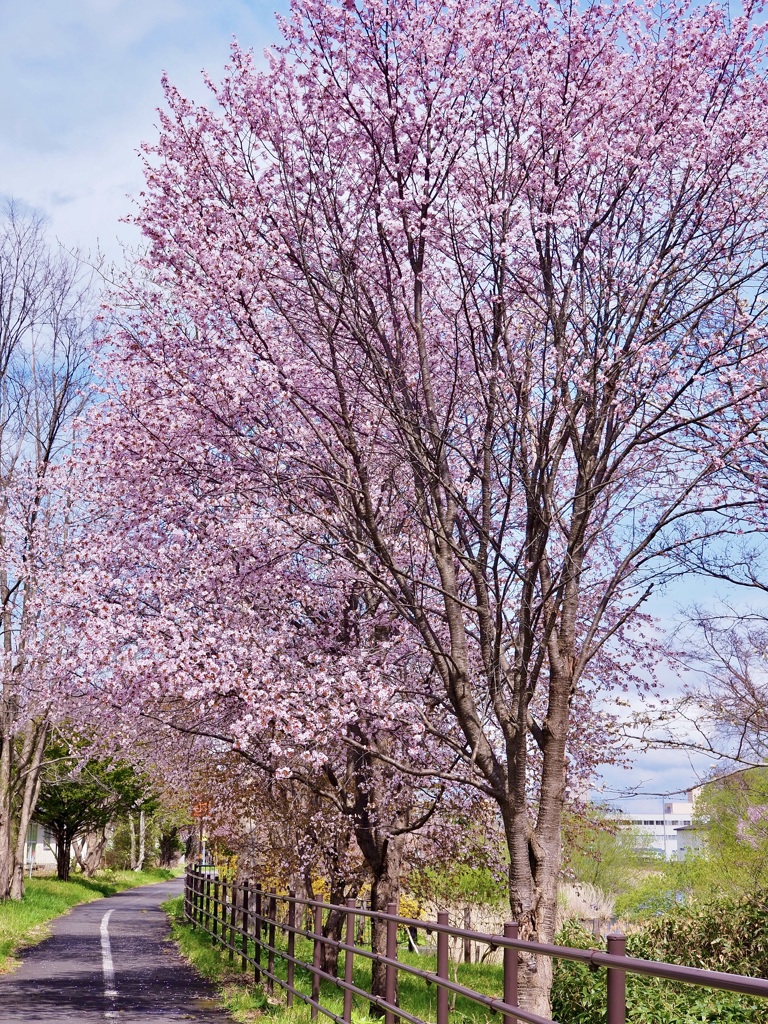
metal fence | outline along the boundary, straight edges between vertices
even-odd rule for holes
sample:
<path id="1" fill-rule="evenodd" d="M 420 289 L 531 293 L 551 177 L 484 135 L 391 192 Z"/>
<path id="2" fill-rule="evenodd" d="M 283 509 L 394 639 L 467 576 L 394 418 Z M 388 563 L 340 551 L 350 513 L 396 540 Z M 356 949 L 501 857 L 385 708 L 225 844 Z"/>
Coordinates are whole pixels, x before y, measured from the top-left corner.
<path id="1" fill-rule="evenodd" d="M 184 918 L 210 935 L 214 943 L 228 951 L 231 965 L 238 961 L 243 972 L 251 969 L 256 983 L 264 981 L 268 992 L 273 992 L 275 983 L 285 990 L 289 1007 L 296 996 L 310 1006 L 312 1021 L 321 1013 L 339 1024 L 352 1024 L 352 997 L 357 995 L 383 1011 L 385 1024 L 401 1021 L 411 1024 L 430 1024 L 397 1004 L 398 973 L 404 973 L 436 986 L 436 1024 L 449 1024 L 449 993 L 460 996 L 503 1016 L 503 1024 L 558 1024 L 518 1006 L 518 952 L 541 955 L 584 963 L 593 969 L 607 970 L 607 1024 L 626 1024 L 626 974 L 643 975 L 759 997 L 768 998 L 768 980 L 627 957 L 625 936 L 608 935 L 606 951 L 580 949 L 533 942 L 518 938 L 518 924 L 507 923 L 501 936 L 449 926 L 448 913 L 438 913 L 437 922 L 398 917 L 396 904 L 389 904 L 386 914 L 365 909 L 352 899 L 342 906 L 265 891 L 253 881 L 227 882 L 211 870 L 198 866 L 187 870 L 184 898 Z M 503 950 L 503 990 L 499 997 L 489 996 L 450 980 L 449 938 L 453 937 Z M 436 971 L 427 971 L 398 960 L 398 928 L 436 934 Z M 362 957 L 385 966 L 385 996 L 377 996 L 354 984 L 354 957 Z M 365 947 L 360 924 L 376 919 L 386 926 L 386 951 L 383 955 Z M 343 1011 L 341 1016 L 320 1003 L 320 980 L 333 984 L 343 992 Z M 344 953 L 344 977 L 336 977 L 321 969 L 323 945 Z M 322 935 L 325 916 L 334 911 L 342 915 L 344 942 Z M 311 973 L 311 994 L 300 991 L 294 983 L 296 966 Z M 312 942 L 312 962 L 297 958 L 295 944 L 297 936 Z M 285 963 L 285 978 L 276 976 L 276 958 Z M 276 946 L 277 933 L 285 937 L 284 948 Z"/>

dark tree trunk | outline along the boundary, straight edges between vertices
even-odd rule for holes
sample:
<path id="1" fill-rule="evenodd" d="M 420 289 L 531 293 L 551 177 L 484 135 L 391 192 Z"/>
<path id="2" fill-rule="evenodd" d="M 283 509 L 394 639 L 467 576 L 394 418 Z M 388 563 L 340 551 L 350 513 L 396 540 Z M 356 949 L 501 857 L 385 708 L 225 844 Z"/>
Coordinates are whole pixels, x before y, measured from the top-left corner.
<path id="1" fill-rule="evenodd" d="M 162 832 L 159 839 L 159 866 L 168 868 L 172 866 L 176 858 L 179 846 L 179 831 L 178 827 L 175 826 Z"/>
<path id="2" fill-rule="evenodd" d="M 189 835 L 185 843 L 184 853 L 187 864 L 190 864 L 200 858 L 202 854 L 201 846 L 197 832 L 192 831 Z"/>
<path id="3" fill-rule="evenodd" d="M 71 837 L 67 834 L 56 837 L 57 878 L 62 881 L 68 881 L 70 876 L 71 846 L 72 842 Z"/>
<path id="4" fill-rule="evenodd" d="M 371 885 L 371 910 L 377 912 L 386 913 L 388 905 L 392 903 L 397 907 L 399 903 L 400 885 L 400 841 L 394 837 L 388 837 L 383 846 L 382 856 Z M 387 923 L 374 918 L 372 922 L 372 951 L 381 955 L 386 955 Z M 372 960 L 372 994 L 384 999 L 386 993 L 386 966 Z M 382 1016 L 384 1011 L 372 1004 L 371 1011 L 375 1016 Z"/>
<path id="5" fill-rule="evenodd" d="M 341 942 L 345 936 L 344 928 L 347 915 L 343 909 L 329 911 L 322 930 L 323 936 L 337 942 Z M 321 968 L 334 977 L 338 977 L 339 949 L 332 945 L 322 945 Z M 337 885 L 332 885 L 329 900 L 331 904 L 340 907 L 344 905 L 347 898 L 356 897 L 358 893 L 358 887 L 355 883 L 350 887 L 345 887 L 340 878 Z"/>
<path id="6" fill-rule="evenodd" d="M 340 910 L 330 910 L 322 929 L 323 937 L 336 942 L 341 941 L 346 914 Z M 321 969 L 338 978 L 338 969 L 339 951 L 336 946 L 323 944 L 322 948 Z M 330 903 L 343 902 L 343 894 L 331 894 Z"/>

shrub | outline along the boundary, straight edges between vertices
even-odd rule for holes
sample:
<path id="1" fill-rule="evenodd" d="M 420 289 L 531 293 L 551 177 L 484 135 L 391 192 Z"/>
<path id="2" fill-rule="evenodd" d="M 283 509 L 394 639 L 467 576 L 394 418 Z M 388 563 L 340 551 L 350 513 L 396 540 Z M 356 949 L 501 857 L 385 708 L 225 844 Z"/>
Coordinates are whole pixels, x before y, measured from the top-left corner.
<path id="1" fill-rule="evenodd" d="M 701 1024 L 705 1022 L 721 1022 L 725 1024 L 768 1024 L 768 1001 L 757 1001 L 738 995 L 635 975 L 627 975 L 627 992 L 628 1024 Z M 606 1005 L 606 970 L 592 970 L 587 965 L 561 960 L 556 961 L 552 994 L 552 1010 L 554 1018 L 564 1024 L 604 1024 Z M 682 931 L 666 930 L 658 923 L 646 932 L 628 938 L 629 955 L 681 963 L 686 961 L 685 955 L 674 961 L 670 953 L 682 938 Z M 573 922 L 568 922 L 558 936 L 557 943 L 580 948 L 594 948 L 595 942 L 592 935 Z M 668 941 L 671 934 L 675 934 L 675 943 Z M 709 969 L 728 969 L 721 965 Z"/>

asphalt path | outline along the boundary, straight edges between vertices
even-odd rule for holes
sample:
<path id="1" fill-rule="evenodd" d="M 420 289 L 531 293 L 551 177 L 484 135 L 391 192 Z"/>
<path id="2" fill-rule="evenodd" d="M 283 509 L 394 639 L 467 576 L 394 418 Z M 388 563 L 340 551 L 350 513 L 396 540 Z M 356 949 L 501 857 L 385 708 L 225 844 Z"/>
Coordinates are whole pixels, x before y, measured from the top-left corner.
<path id="1" fill-rule="evenodd" d="M 21 953 L 21 966 L 10 975 L 0 976 L 0 1024 L 30 1024 L 40 1022 L 62 1024 L 96 1024 L 111 1019 L 127 1024 L 175 1024 L 188 1021 L 197 1024 L 227 1024 L 231 1018 L 216 1009 L 214 990 L 181 959 L 169 937 L 169 925 L 159 904 L 183 891 L 183 879 L 144 886 L 74 908 L 71 912 L 52 923 L 53 936 Z"/>

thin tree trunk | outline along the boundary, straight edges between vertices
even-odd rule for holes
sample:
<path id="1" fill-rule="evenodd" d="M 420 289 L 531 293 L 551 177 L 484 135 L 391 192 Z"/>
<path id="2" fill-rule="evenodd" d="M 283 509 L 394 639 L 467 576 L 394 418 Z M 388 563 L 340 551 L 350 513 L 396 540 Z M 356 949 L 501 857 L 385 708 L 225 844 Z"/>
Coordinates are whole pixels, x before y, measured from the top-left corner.
<path id="1" fill-rule="evenodd" d="M 171 826 L 170 828 L 166 828 L 161 832 L 159 840 L 159 867 L 171 867 L 178 853 L 179 831 L 178 826 Z"/>
<path id="2" fill-rule="evenodd" d="M 10 899 L 21 900 L 24 894 L 24 859 L 27 834 L 39 796 L 46 745 L 48 737 L 48 724 L 30 721 L 27 727 L 29 738 L 29 744 L 25 743 L 25 754 L 29 746 L 28 756 L 22 758 L 25 770 L 20 808 L 18 814 L 16 845 L 10 892 Z"/>
<path id="3" fill-rule="evenodd" d="M 11 779 L 13 752 L 13 739 L 7 726 L 8 712 L 4 706 L 0 711 L 3 732 L 0 738 L 0 901 L 9 898 L 13 871 L 13 836 L 12 832 L 13 802 Z"/>
<path id="4" fill-rule="evenodd" d="M 86 876 L 90 878 L 101 868 L 104 852 L 108 839 L 106 827 L 99 832 L 94 832 L 90 833 L 87 840 L 88 844 L 84 869 Z"/>
<path id="5" fill-rule="evenodd" d="M 133 870 L 138 871 L 142 871 L 145 858 L 146 830 L 146 818 L 144 809 L 140 809 L 139 816 L 138 843 L 138 854 Z"/>
<path id="6" fill-rule="evenodd" d="M 14 731 L 15 713 L 12 689 L 13 683 L 8 660 L 3 671 L 3 689 L 0 704 L 0 900 L 8 899 L 10 895 L 13 873 L 13 849 L 14 845 L 13 824 L 13 815 L 14 791 L 12 783 L 14 768 Z M 7 592 L 4 571 L 0 576 L 0 596 Z"/>
<path id="7" fill-rule="evenodd" d="M 84 851 L 87 847 L 90 838 L 87 836 L 82 840 L 74 839 L 72 845 L 72 851 L 74 855 L 76 864 L 85 876 L 86 873 L 86 865 Z"/>
<path id="8" fill-rule="evenodd" d="M 136 870 L 136 833 L 133 813 L 129 812 L 128 817 L 129 821 L 130 839 L 130 870 Z"/>
<path id="9" fill-rule="evenodd" d="M 66 833 L 56 837 L 57 878 L 62 881 L 68 881 L 70 876 L 71 846 L 72 841 L 69 835 Z"/>
<path id="10" fill-rule="evenodd" d="M 329 911 L 326 920 L 323 925 L 322 932 L 323 936 L 337 942 L 342 941 L 344 923 L 346 919 L 346 914 L 343 909 Z M 338 969 L 339 951 L 338 947 L 331 945 L 323 945 L 321 952 L 321 969 L 335 977 L 338 977 Z M 347 896 L 355 896 L 357 891 L 348 891 L 342 886 L 336 885 L 331 888 L 329 902 L 333 905 L 342 906 Z"/>

